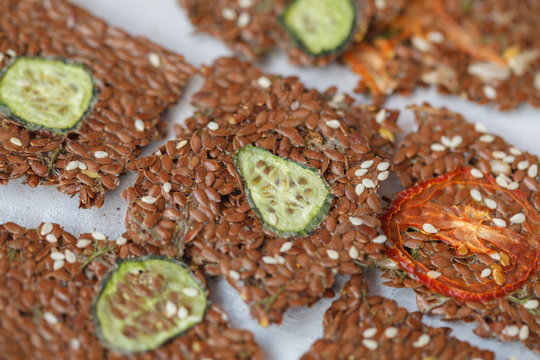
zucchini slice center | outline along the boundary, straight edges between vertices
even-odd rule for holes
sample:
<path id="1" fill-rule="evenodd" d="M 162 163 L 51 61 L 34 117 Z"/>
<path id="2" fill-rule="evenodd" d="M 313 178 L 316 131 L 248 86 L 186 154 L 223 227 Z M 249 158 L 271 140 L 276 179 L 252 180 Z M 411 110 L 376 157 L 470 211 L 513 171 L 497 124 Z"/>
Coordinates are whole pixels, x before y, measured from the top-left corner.
<path id="1" fill-rule="evenodd" d="M 284 10 L 281 20 L 285 27 L 302 48 L 309 53 L 316 56 L 338 51 L 351 40 L 355 26 L 356 16 L 356 10 L 352 0 L 293 0 Z"/>
<path id="2" fill-rule="evenodd" d="M 193 276 L 187 266 L 182 263 L 164 258 L 148 257 L 121 262 L 105 281 L 94 305 L 94 319 L 99 335 L 108 347 L 128 353 L 145 351 L 154 349 L 169 339 L 187 330 L 202 321 L 207 307 L 207 294 L 205 290 Z"/>
<path id="3" fill-rule="evenodd" d="M 306 235 L 316 228 L 327 215 L 333 196 L 330 192 L 330 188 L 318 170 L 275 155 L 268 151 L 254 146 L 248 145 L 238 150 L 235 155 L 235 165 L 244 182 L 246 194 L 251 207 L 264 226 L 278 236 L 288 237 Z"/>
<path id="4" fill-rule="evenodd" d="M 82 65 L 60 60 L 35 57 L 19 57 L 4 72 L 0 81 L 0 112 L 8 117 L 32 130 L 43 129 L 60 132 L 74 128 L 82 118 L 90 106 L 93 96 L 93 90 L 94 86 L 92 76 Z"/>

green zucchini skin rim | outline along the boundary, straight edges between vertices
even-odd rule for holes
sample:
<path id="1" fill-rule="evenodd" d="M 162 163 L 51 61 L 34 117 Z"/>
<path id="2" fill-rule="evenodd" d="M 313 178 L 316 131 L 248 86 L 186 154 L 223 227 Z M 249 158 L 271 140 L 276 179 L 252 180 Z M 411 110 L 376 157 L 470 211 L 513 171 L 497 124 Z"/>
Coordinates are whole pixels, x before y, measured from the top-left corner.
<path id="1" fill-rule="evenodd" d="M 134 354 L 140 354 L 152 351 L 172 341 L 190 330 L 199 323 L 195 324 L 191 327 L 177 333 L 174 333 L 162 342 L 158 344 L 154 347 L 139 351 L 128 351 L 116 347 L 108 341 L 103 335 L 101 330 L 102 328 L 97 315 L 97 304 L 110 279 L 116 272 L 120 266 L 122 264 L 126 262 L 144 262 L 148 260 L 160 260 L 170 262 L 188 271 L 190 275 L 203 291 L 206 298 L 206 306 L 202 317 L 204 321 L 206 314 L 211 305 L 211 302 L 209 298 L 209 292 L 206 286 L 202 283 L 200 279 L 193 275 L 192 269 L 185 263 L 176 259 L 158 255 L 151 254 L 146 256 L 128 258 L 124 259 L 118 257 L 115 261 L 115 264 L 107 273 L 103 278 L 99 286 L 99 290 L 92 303 L 91 308 L 91 313 L 93 325 L 96 330 L 96 334 L 101 343 L 107 348 L 116 352 L 127 355 Z"/>
<path id="2" fill-rule="evenodd" d="M 243 151 L 246 151 L 252 148 L 256 148 L 269 153 L 274 156 L 276 155 L 266 149 L 251 145 L 246 145 L 236 151 L 233 159 L 235 168 L 241 179 L 248 202 L 252 210 L 259 219 L 264 227 L 280 237 L 288 238 L 293 237 L 303 237 L 312 233 L 328 215 L 334 196 L 331 192 L 331 188 L 327 182 L 317 169 L 294 161 L 290 159 L 282 157 L 281 158 L 298 165 L 305 169 L 310 171 L 321 177 L 328 193 L 316 216 L 313 217 L 303 230 L 295 232 L 286 232 L 278 229 L 264 220 L 261 213 L 255 204 L 251 196 L 251 192 L 244 178 L 241 174 L 240 168 L 238 162 L 238 154 Z"/>
<path id="3" fill-rule="evenodd" d="M 37 131 L 44 130 L 54 134 L 61 135 L 78 130 L 88 115 L 92 112 L 95 105 L 98 101 L 99 92 L 96 85 L 96 80 L 91 71 L 85 66 L 82 63 L 74 61 L 68 58 L 57 56 L 46 57 L 36 56 L 17 56 L 10 61 L 0 72 L 0 84 L 3 80 L 4 76 L 15 63 L 21 58 L 32 59 L 47 60 L 60 61 L 67 65 L 80 67 L 89 75 L 93 85 L 92 96 L 86 110 L 72 127 L 64 128 L 49 128 L 42 125 L 36 124 L 26 120 L 13 113 L 9 106 L 1 101 L 0 102 L 0 115 L 22 126 L 31 131 Z"/>
<path id="4" fill-rule="evenodd" d="M 326 50 L 319 53 L 314 53 L 310 51 L 307 47 L 294 32 L 290 30 L 285 21 L 285 16 L 292 4 L 299 0 L 291 0 L 284 8 L 278 19 L 280 23 L 291 37 L 296 45 L 305 53 L 315 58 L 323 57 L 329 55 L 338 55 L 344 51 L 351 44 L 354 39 L 354 36 L 356 32 L 358 19 L 358 6 L 354 0 L 348 0 L 352 6 L 354 10 L 354 16 L 353 21 L 349 35 L 335 48 L 330 50 Z"/>

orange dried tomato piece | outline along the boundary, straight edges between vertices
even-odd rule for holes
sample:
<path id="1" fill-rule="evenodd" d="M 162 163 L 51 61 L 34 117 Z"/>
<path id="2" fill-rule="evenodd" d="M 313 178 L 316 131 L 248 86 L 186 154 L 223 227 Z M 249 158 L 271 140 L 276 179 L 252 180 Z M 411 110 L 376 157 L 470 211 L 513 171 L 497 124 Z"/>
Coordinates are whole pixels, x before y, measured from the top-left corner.
<path id="1" fill-rule="evenodd" d="M 383 228 L 391 244 L 387 254 L 412 278 L 434 291 L 461 300 L 484 301 L 498 298 L 518 289 L 535 272 L 540 254 L 539 245 L 540 215 L 528 201 L 526 195 L 518 189 L 512 190 L 498 185 L 494 179 L 476 169 L 464 168 L 417 184 L 411 188 L 400 193 L 382 218 Z"/>

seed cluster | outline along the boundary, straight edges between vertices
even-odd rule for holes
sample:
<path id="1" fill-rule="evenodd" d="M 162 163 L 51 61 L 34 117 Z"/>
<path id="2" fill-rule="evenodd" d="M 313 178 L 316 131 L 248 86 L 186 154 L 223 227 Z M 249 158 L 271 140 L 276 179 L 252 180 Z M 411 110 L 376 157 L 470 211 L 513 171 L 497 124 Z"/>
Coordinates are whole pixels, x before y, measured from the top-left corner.
<path id="1" fill-rule="evenodd" d="M 319 57 L 314 57 L 304 52 L 298 47 L 289 34 L 281 24 L 279 18 L 289 1 L 285 0 L 221 0 L 212 2 L 193 0 L 179 0 L 180 4 L 184 7 L 196 28 L 220 39 L 236 52 L 252 60 L 257 59 L 260 55 L 268 52 L 277 46 L 287 53 L 292 63 L 299 65 L 312 65 L 325 66 L 340 54 L 335 54 Z M 366 32 L 369 25 L 375 26 L 379 23 L 387 22 L 395 17 L 403 7 L 405 2 L 401 0 L 385 0 L 383 6 L 380 5 L 381 1 L 363 1 L 353 0 L 358 14 L 357 22 L 356 38 L 362 38 Z"/>
<path id="2" fill-rule="evenodd" d="M 65 58 L 83 64 L 94 76 L 97 101 L 79 129 L 66 135 L 54 135 L 47 131 L 31 131 L 5 118 L 0 115 L 0 183 L 5 184 L 11 179 L 26 177 L 25 181 L 31 188 L 40 184 L 58 186 L 58 190 L 68 195 L 80 194 L 80 206 L 84 208 L 103 205 L 105 191 L 118 187 L 120 174 L 125 171 L 128 162 L 138 155 L 141 147 L 163 135 L 165 125 L 159 115 L 178 100 L 189 76 L 194 72 L 193 68 L 184 62 L 183 57 L 168 51 L 142 38 L 134 38 L 121 30 L 107 25 L 104 21 L 65 1 L 45 2 L 23 0 L 19 1 L 1 1 L 0 7 L 3 23 L 3 40 L 0 45 L 0 68 L 4 68 L 17 56 L 37 56 Z"/>
<path id="3" fill-rule="evenodd" d="M 186 121 L 190 134 L 168 143 L 155 154 L 134 162 L 140 174 L 135 185 L 123 193 L 130 206 L 126 221 L 130 234 L 141 244 L 151 243 L 167 255 L 172 249 L 185 248 L 186 256 L 198 265 L 203 264 L 210 275 L 224 275 L 251 307 L 253 315 L 264 325 L 280 321 L 284 311 L 290 307 L 312 304 L 330 291 L 336 273 L 352 274 L 361 272 L 358 265 L 382 258 L 386 238 L 379 231 L 380 221 L 376 218 L 382 207 L 375 192 L 380 182 L 379 176 L 388 172 L 389 163 L 371 154 L 368 138 L 381 139 L 370 132 L 362 133 L 350 124 L 358 122 L 359 128 L 368 127 L 359 122 L 364 113 L 348 116 L 356 111 L 351 105 L 346 111 L 335 109 L 325 97 L 316 91 L 307 89 L 295 78 L 282 78 L 263 74 L 256 68 L 235 59 L 218 59 L 213 67 L 202 69 L 207 81 L 201 91 L 194 96 L 194 103 L 201 111 Z M 242 182 L 233 164 L 233 157 L 236 150 L 249 143 L 318 170 L 330 186 L 335 197 L 327 217 L 310 236 L 297 238 L 281 238 L 266 230 L 251 209 L 242 187 Z M 269 80 L 270 86 L 260 90 L 261 76 Z"/>
<path id="4" fill-rule="evenodd" d="M 419 86 L 434 85 L 443 93 L 451 93 L 479 103 L 492 103 L 501 110 L 512 109 L 524 101 L 536 107 L 540 105 L 540 41 L 536 35 L 537 15 L 540 11 L 540 0 L 529 1 L 526 7 L 512 0 L 479 2 L 471 1 L 456 2 L 451 0 L 415 0 L 409 2 L 397 20 L 372 32 L 367 40 L 353 46 L 344 58 L 354 71 L 362 75 L 358 89 L 362 93 L 370 92 L 379 104 L 388 95 L 395 92 L 406 94 Z"/>
<path id="5" fill-rule="evenodd" d="M 115 259 L 156 253 L 160 250 L 148 244 L 143 248 L 132 241 L 127 234 L 116 240 L 109 240 L 99 232 L 81 234 L 78 238 L 68 233 L 57 224 L 43 223 L 35 230 L 29 230 L 12 223 L 0 224 L 0 306 L 3 315 L 0 325 L 0 346 L 3 356 L 12 359 L 28 358 L 41 359 L 74 358 L 87 359 L 120 359 L 123 355 L 104 349 L 97 337 L 91 314 L 91 307 L 105 274 L 114 266 Z M 246 358 L 261 359 L 262 355 L 250 332 L 229 327 L 226 312 L 211 304 L 202 322 L 171 342 L 155 350 L 132 358 L 194 358 L 235 359 Z M 166 317 L 170 306 L 157 309 Z M 195 274 L 203 284 L 203 275 L 199 272 Z M 135 291 L 130 287 L 122 291 Z"/>
<path id="6" fill-rule="evenodd" d="M 392 243 L 400 236 L 402 246 L 428 275 L 439 282 L 451 279 L 461 289 L 475 288 L 480 292 L 489 288 L 497 292 L 497 296 L 466 299 L 456 295 L 458 299 L 448 294 L 443 296 L 394 270 L 385 273 L 391 286 L 415 288 L 422 312 L 443 315 L 447 319 L 476 320 L 479 327 L 474 331 L 481 337 L 496 336 L 505 341 L 521 340 L 534 351 L 540 351 L 540 311 L 536 305 L 540 296 L 538 265 L 539 244 L 535 232 L 540 204 L 538 170 L 538 158 L 507 143 L 500 137 L 488 134 L 484 125 L 467 123 L 460 114 L 425 106 L 415 107 L 418 131 L 407 136 L 400 145 L 394 157 L 395 168 L 403 186 L 407 188 L 420 181 L 431 181 L 429 188 L 419 191 L 413 200 L 418 203 L 427 200 L 422 207 L 410 207 L 404 215 L 412 225 L 401 229 L 399 235 L 392 234 Z M 462 140 L 459 146 L 438 151 L 432 151 L 432 144 L 441 142 L 443 136 L 450 138 L 461 136 Z M 421 183 L 407 191 L 423 188 Z"/>
<path id="7" fill-rule="evenodd" d="M 307 353 L 302 356 L 301 360 L 336 359 L 437 359 L 441 360 L 462 359 L 494 359 L 494 355 L 491 351 L 481 350 L 455 338 L 449 335 L 450 330 L 446 328 L 436 328 L 428 326 L 422 323 L 422 314 L 418 312 L 410 313 L 404 308 L 400 308 L 396 302 L 379 296 L 368 296 L 368 284 L 359 276 L 355 275 L 344 285 L 338 300 L 334 301 L 325 314 L 323 323 L 324 327 L 323 337 L 315 342 Z"/>

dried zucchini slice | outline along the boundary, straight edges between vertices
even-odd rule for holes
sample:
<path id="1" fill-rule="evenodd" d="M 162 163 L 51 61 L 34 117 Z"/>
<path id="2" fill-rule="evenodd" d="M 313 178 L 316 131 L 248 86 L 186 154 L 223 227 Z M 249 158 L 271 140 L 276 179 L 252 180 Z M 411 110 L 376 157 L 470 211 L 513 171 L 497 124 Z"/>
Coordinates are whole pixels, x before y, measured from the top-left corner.
<path id="1" fill-rule="evenodd" d="M 120 261 L 110 274 L 105 279 L 93 307 L 94 322 L 99 336 L 108 347 L 127 353 L 141 352 L 154 349 L 166 341 L 187 330 L 202 321 L 207 307 L 207 292 L 184 263 L 156 256 L 150 256 L 128 260 Z"/>
<path id="2" fill-rule="evenodd" d="M 19 57 L 3 72 L 0 82 L 0 113 L 31 130 L 45 129 L 54 132 L 64 132 L 75 128 L 88 110 L 94 97 L 94 83 L 91 75 L 82 65 L 64 60 L 33 57 Z"/>
<path id="3" fill-rule="evenodd" d="M 327 54 L 338 52 L 352 41 L 356 22 L 356 9 L 352 0 L 292 0 L 284 10 L 281 16 L 281 22 L 295 40 L 304 51 L 314 56 L 321 56 Z"/>
<path id="4" fill-rule="evenodd" d="M 329 186 L 317 170 L 285 158 L 279 157 L 264 149 L 249 145 L 240 149 L 235 153 L 234 160 L 235 167 L 243 180 L 245 190 L 250 206 L 265 227 L 277 235 L 282 237 L 303 236 L 313 231 L 328 214 L 333 197 Z"/>

